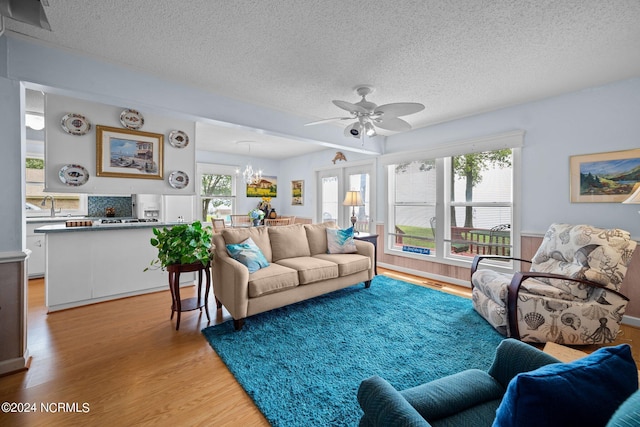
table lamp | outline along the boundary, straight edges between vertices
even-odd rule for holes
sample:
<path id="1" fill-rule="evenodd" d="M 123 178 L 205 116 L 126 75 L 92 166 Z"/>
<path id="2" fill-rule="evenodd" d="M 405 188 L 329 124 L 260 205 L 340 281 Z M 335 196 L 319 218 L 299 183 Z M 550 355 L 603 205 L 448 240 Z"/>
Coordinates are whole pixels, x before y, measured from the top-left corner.
<path id="1" fill-rule="evenodd" d="M 363 206 L 364 204 L 361 197 L 360 191 L 348 191 L 345 196 L 343 203 L 344 206 L 352 206 L 352 211 L 351 222 L 355 232 L 355 223 L 357 222 L 357 218 L 355 212 L 355 206 Z"/>

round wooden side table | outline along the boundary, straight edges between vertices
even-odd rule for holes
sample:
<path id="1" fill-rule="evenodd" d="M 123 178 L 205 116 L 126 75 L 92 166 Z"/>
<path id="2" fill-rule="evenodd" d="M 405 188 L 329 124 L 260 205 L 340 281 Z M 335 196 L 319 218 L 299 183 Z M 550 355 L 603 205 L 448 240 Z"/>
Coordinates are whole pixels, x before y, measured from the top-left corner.
<path id="1" fill-rule="evenodd" d="M 199 309 L 201 313 L 204 306 L 208 321 L 210 322 L 210 317 L 208 307 L 208 298 L 211 286 L 210 267 L 210 261 L 206 265 L 199 262 L 191 264 L 175 264 L 166 267 L 169 274 L 169 284 L 172 296 L 171 317 L 172 320 L 175 312 L 177 315 L 176 330 L 179 330 L 181 316 L 181 312 L 190 311 Z M 180 273 L 195 272 L 198 271 L 198 284 L 197 297 L 181 299 L 180 294 Z M 202 274 L 204 270 L 206 278 L 204 299 L 202 297 Z"/>

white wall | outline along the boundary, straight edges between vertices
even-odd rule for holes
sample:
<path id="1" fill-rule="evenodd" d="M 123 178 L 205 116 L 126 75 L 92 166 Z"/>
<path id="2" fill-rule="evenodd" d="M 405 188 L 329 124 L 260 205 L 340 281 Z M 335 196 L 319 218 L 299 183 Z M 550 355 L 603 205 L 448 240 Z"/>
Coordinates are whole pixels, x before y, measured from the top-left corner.
<path id="1" fill-rule="evenodd" d="M 525 131 L 525 140 L 522 152 L 522 214 L 521 221 L 523 233 L 543 234 L 551 222 L 584 223 L 604 227 L 617 227 L 629 230 L 635 239 L 640 239 L 640 224 L 639 205 L 625 205 L 617 203 L 570 203 L 569 156 L 640 148 L 640 77 L 629 80 L 461 119 L 388 137 L 386 145 L 386 153 L 413 150 L 520 129 Z"/>
<path id="2" fill-rule="evenodd" d="M 163 152 L 164 162 L 163 179 L 124 178 L 96 176 L 96 126 L 101 125 L 126 130 L 119 121 L 120 115 L 127 105 L 114 106 L 53 94 L 46 94 L 45 103 L 45 120 L 46 160 L 45 164 L 46 184 L 46 191 L 57 192 L 100 194 L 172 194 L 180 195 L 195 194 L 195 122 L 164 115 L 148 113 L 144 109 L 140 111 L 144 118 L 144 125 L 138 130 L 163 135 Z M 60 169 L 68 164 L 80 165 L 86 168 L 90 176 L 86 184 L 79 186 L 68 186 L 61 182 L 58 176 Z M 64 131 L 61 126 L 61 118 L 69 113 L 81 114 L 91 122 L 91 130 L 84 135 L 72 135 Z M 169 175 L 175 171 L 185 172 L 189 178 L 189 184 L 183 189 L 175 189 L 168 183 Z M 186 147 L 176 148 L 169 143 L 169 133 L 174 130 L 180 130 L 186 133 L 190 140 Z"/>
<path id="3" fill-rule="evenodd" d="M 0 198 L 1 202 L 0 215 L 0 253 L 5 252 L 20 251 L 24 248 L 22 243 L 26 234 L 20 226 L 23 222 L 24 198 L 24 170 L 23 166 L 25 149 L 21 145 L 22 120 L 20 113 L 21 92 L 24 97 L 24 90 L 20 88 L 20 83 L 6 79 L 0 76 L 0 142 L 1 151 L 0 160 L 0 168 L 2 175 L 6 180 L 0 187 Z"/>

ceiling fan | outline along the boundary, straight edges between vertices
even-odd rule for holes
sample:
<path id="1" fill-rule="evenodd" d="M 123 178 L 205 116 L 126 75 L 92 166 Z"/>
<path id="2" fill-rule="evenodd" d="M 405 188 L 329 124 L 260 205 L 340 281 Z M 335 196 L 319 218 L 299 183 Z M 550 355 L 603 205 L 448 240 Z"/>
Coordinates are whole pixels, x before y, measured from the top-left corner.
<path id="1" fill-rule="evenodd" d="M 336 117 L 308 123 L 304 126 L 314 125 L 336 121 L 351 120 L 356 120 L 355 122 L 346 127 L 344 132 L 345 136 L 351 136 L 355 138 L 362 138 L 364 144 L 364 135 L 371 137 L 377 135 L 376 128 L 379 128 L 392 131 L 406 131 L 411 129 L 411 125 L 398 117 L 416 113 L 423 110 L 425 106 L 419 103 L 406 102 L 398 103 L 391 103 L 378 106 L 374 103 L 366 100 L 366 96 L 374 92 L 374 87 L 370 86 L 360 86 L 355 88 L 355 92 L 363 98 L 358 102 L 352 103 L 345 101 L 335 100 L 331 101 L 338 107 L 349 112 L 351 115 L 347 117 Z"/>

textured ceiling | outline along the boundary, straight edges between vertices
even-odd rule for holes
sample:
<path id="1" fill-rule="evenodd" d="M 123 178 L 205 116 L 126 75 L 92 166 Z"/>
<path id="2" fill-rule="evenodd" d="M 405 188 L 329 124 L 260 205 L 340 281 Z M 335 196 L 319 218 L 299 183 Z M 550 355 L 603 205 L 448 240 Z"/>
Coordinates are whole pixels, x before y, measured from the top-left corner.
<path id="1" fill-rule="evenodd" d="M 425 103 L 426 110 L 406 118 L 415 128 L 640 75 L 640 0 L 485 0 L 424 0 L 408 1 L 370 0 L 366 2 L 339 0 L 216 1 L 208 0 L 51 0 L 45 9 L 52 32 L 6 19 L 6 30 L 24 34 L 80 53 L 204 89 L 217 94 L 301 116 L 310 121 L 342 115 L 330 100 L 358 101 L 352 89 L 362 83 L 377 87 L 369 99 L 379 104 L 404 101 Z"/>

